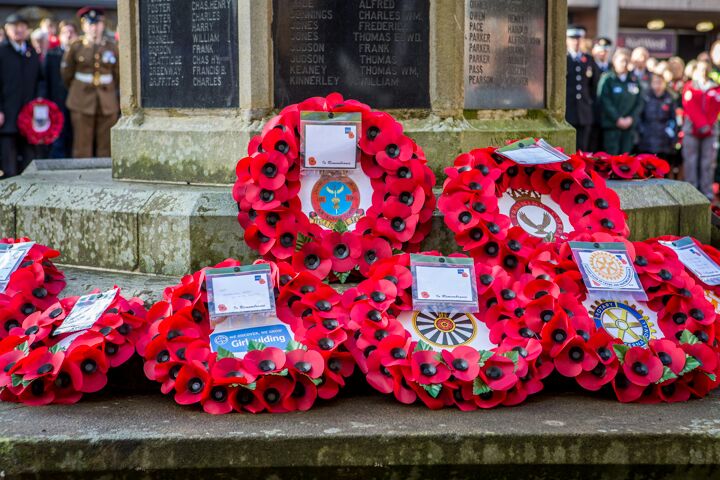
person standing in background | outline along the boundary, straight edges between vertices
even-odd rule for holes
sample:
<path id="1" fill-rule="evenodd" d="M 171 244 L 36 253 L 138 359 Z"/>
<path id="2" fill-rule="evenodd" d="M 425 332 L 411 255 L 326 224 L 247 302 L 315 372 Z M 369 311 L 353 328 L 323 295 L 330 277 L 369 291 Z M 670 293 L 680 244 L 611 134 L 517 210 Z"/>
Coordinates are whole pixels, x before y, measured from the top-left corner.
<path id="1" fill-rule="evenodd" d="M 63 56 L 73 42 L 78 38 L 77 29 L 74 23 L 61 21 L 59 25 L 59 46 L 49 51 L 46 58 L 44 69 L 47 86 L 48 99 L 56 103 L 63 113 L 64 121 L 62 132 L 58 138 L 51 146 L 49 158 L 70 158 L 72 154 L 72 124 L 69 111 L 66 106 L 67 90 L 61 75 L 61 67 Z"/>
<path id="2" fill-rule="evenodd" d="M 53 19 L 46 17 L 41 20 L 39 24 L 39 29 L 45 33 L 48 39 L 48 50 L 56 48 L 60 46 L 60 42 L 59 38 L 57 34 L 58 30 L 55 23 Z"/>
<path id="3" fill-rule="evenodd" d="M 667 160 L 671 159 L 675 150 L 676 132 L 675 109 L 675 100 L 667 88 L 667 83 L 661 74 L 653 73 L 651 77 L 650 91 L 644 93 L 644 107 L 639 118 L 638 129 L 640 139 L 639 144 L 639 151 L 645 153 L 653 153 Z"/>
<path id="4" fill-rule="evenodd" d="M 606 37 L 599 37 L 593 46 L 592 53 L 593 57 L 598 68 L 601 73 L 607 72 L 610 68 L 610 59 L 612 51 L 612 41 Z"/>
<path id="5" fill-rule="evenodd" d="M 576 149 L 583 151 L 589 151 L 590 143 L 590 135 L 594 119 L 593 104 L 595 100 L 599 72 L 592 57 L 580 51 L 580 44 L 585 35 L 585 28 L 570 25 L 567 30 L 566 39 L 567 51 L 566 102 L 566 119 L 576 130 Z"/>
<path id="6" fill-rule="evenodd" d="M 639 82 L 633 73 L 629 71 L 630 53 L 626 48 L 620 48 L 613 53 L 612 62 L 613 69 L 602 75 L 598 89 L 598 97 L 602 104 L 602 121 L 604 144 L 604 150 L 608 153 L 614 155 L 630 152 L 633 147 L 638 120 L 643 108 L 643 102 Z"/>
<path id="7" fill-rule="evenodd" d="M 71 113 L 73 132 L 73 157 L 80 158 L 110 156 L 110 129 L 117 121 L 119 110 L 119 103 L 117 93 L 118 71 L 118 53 L 116 45 L 104 36 L 104 13 L 102 9 L 86 7 L 78 12 L 84 34 L 82 38 L 73 42 L 63 58 L 61 71 L 64 83 L 68 87 L 67 106 Z"/>
<path id="8" fill-rule="evenodd" d="M 643 91 L 647 91 L 650 87 L 650 73 L 647 67 L 647 63 L 650 57 L 648 50 L 644 47 L 636 47 L 632 52 L 630 59 L 630 66 L 629 70 L 633 73 Z"/>
<path id="9" fill-rule="evenodd" d="M 687 82 L 682 94 L 682 100 L 685 118 L 683 129 L 684 134 L 682 151 L 685 180 L 693 185 L 712 201 L 714 198 L 713 187 L 716 165 L 718 134 L 718 114 L 720 114 L 720 86 L 709 78 L 712 67 L 709 61 L 698 61 L 694 71 L 692 80 Z"/>
<path id="10" fill-rule="evenodd" d="M 599 37 L 595 43 L 592 50 L 593 58 L 597 67 L 599 76 L 606 72 L 611 68 L 610 61 L 612 50 L 612 42 L 609 38 L 603 37 Z M 601 123 L 602 111 L 602 105 L 598 98 L 593 102 L 593 123 L 590 135 L 589 150 L 593 152 L 601 151 L 603 148 L 602 127 Z M 599 82 L 599 78 L 596 80 Z"/>
<path id="11" fill-rule="evenodd" d="M 21 173 L 34 157 L 35 150 L 17 130 L 17 117 L 23 106 L 35 98 L 43 95 L 42 70 L 38 55 L 28 41 L 29 32 L 28 21 L 20 15 L 12 14 L 7 18 L 5 26 L 7 38 L 0 46 L 0 178 L 8 178 Z"/>

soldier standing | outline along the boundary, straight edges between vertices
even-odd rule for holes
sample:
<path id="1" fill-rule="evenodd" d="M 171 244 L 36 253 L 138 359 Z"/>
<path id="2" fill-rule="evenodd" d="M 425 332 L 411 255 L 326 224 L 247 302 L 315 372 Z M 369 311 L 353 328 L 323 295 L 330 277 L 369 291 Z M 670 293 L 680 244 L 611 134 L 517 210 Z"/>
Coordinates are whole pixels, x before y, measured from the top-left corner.
<path id="1" fill-rule="evenodd" d="M 78 12 L 84 34 L 82 38 L 73 42 L 63 57 L 62 74 L 63 80 L 68 87 L 67 106 L 71 113 L 74 136 L 73 145 L 73 157 L 84 158 L 93 156 L 93 142 L 95 146 L 95 157 L 110 157 L 110 130 L 117 120 L 119 109 L 117 93 L 118 69 L 118 53 L 116 45 L 104 36 L 104 10 L 97 8 L 85 7 Z"/>
<path id="2" fill-rule="evenodd" d="M 566 108 L 566 119 L 576 130 L 576 149 L 584 151 L 589 151 L 590 136 L 594 119 L 593 105 L 596 97 L 597 85 L 599 74 L 597 67 L 592 57 L 580 51 L 580 44 L 585 35 L 585 31 L 583 27 L 570 26 L 567 30 L 566 40 L 567 46 Z"/>

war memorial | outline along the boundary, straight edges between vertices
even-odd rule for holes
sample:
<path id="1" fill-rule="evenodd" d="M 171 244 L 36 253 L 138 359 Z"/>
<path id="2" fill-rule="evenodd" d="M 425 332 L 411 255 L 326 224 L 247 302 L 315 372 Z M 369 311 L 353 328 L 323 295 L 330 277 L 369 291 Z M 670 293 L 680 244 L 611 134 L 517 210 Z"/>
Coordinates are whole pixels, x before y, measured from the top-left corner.
<path id="1" fill-rule="evenodd" d="M 0 478 L 433 478 L 715 478 L 720 460 L 720 402 L 717 395 L 716 283 L 683 260 L 683 247 L 700 249 L 713 265 L 716 239 L 708 200 L 688 183 L 655 177 L 652 162 L 643 175 L 620 178 L 574 152 L 575 130 L 565 122 L 565 0 L 131 0 L 118 2 L 121 118 L 112 131 L 112 158 L 36 160 L 23 175 L 0 182 L 0 238 L 25 239 L 61 252 L 31 250 L 0 293 L 0 386 L 0 458 Z M 228 328 L 238 319 L 224 314 L 222 278 L 259 281 L 275 322 L 268 326 L 238 306 L 239 322 L 257 322 L 262 338 Z M 88 326 L 69 329 L 78 295 L 112 292 Z M 341 150 L 351 138 L 350 166 L 321 169 L 329 143 Z M 543 160 L 527 159 L 505 144 L 529 138 L 536 153 L 551 144 Z M 9 299 L 14 283 L 31 286 L 32 268 L 38 283 L 32 302 Z M 46 348 L 34 371 L 17 369 L 20 357 Z M 591 287 L 594 267 L 626 278 Z M 451 272 L 467 278 L 468 298 L 459 293 L 464 283 L 441 285 Z M 99 364 L 107 366 L 107 380 L 87 388 Z M 610 328 L 602 320 L 603 308 L 625 316 Z M 629 304 L 613 296 L 622 290 L 636 296 Z M 312 141 L 313 126 L 325 132 Z"/>

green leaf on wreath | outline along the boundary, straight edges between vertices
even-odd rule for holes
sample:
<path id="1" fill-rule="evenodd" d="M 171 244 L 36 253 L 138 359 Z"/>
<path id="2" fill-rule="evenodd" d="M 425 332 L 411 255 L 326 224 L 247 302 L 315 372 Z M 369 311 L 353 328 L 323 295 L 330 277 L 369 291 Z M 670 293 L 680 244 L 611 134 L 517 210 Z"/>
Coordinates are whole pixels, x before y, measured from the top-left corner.
<path id="1" fill-rule="evenodd" d="M 685 365 L 683 369 L 679 375 L 681 376 L 686 374 L 697 368 L 703 364 L 693 356 L 686 354 L 686 360 Z"/>
<path id="2" fill-rule="evenodd" d="M 334 226 L 332 230 L 338 233 L 344 233 L 348 231 L 349 230 L 347 224 L 342 220 L 338 220 Z"/>
<path id="3" fill-rule="evenodd" d="M 311 238 L 299 232 L 298 233 L 296 237 L 296 242 L 295 251 L 299 251 L 303 246 L 311 240 Z"/>
<path id="4" fill-rule="evenodd" d="M 518 352 L 514 350 L 510 350 L 501 354 L 503 356 L 512 360 L 516 368 L 517 368 L 519 360 L 519 354 Z"/>
<path id="5" fill-rule="evenodd" d="M 321 377 L 319 378 L 311 378 L 311 381 L 317 386 L 318 386 L 322 385 L 323 381 L 323 378 Z"/>
<path id="6" fill-rule="evenodd" d="M 287 345 L 285 349 L 286 352 L 290 352 L 296 350 L 307 350 L 307 346 L 306 346 L 301 343 L 294 340 L 291 340 Z"/>
<path id="7" fill-rule="evenodd" d="M 238 384 L 239 387 L 245 388 L 249 390 L 256 390 L 257 384 L 256 382 L 251 382 L 253 383 L 242 384 Z"/>
<path id="8" fill-rule="evenodd" d="M 247 351 L 259 350 L 263 350 L 267 347 L 264 343 L 255 341 L 254 340 L 250 340 L 248 346 Z"/>
<path id="9" fill-rule="evenodd" d="M 624 362 L 625 355 L 630 348 L 629 346 L 622 344 L 614 344 L 613 348 L 620 363 L 623 364 Z"/>
<path id="10" fill-rule="evenodd" d="M 222 347 L 217 347 L 217 353 L 216 360 L 220 360 L 226 358 L 232 358 L 235 356 L 234 353 Z"/>
<path id="11" fill-rule="evenodd" d="M 716 380 L 716 375 L 714 373 L 710 373 L 704 372 L 705 374 L 711 381 L 715 382 Z"/>
<path id="12" fill-rule="evenodd" d="M 16 374 L 12 374 L 11 377 L 12 385 L 13 387 L 17 387 L 23 384 L 23 375 Z"/>
<path id="13" fill-rule="evenodd" d="M 400 255 L 405 253 L 404 251 L 400 249 L 395 248 L 393 249 L 392 250 L 392 254 L 395 255 Z"/>
<path id="14" fill-rule="evenodd" d="M 478 363 L 480 367 L 484 366 L 485 363 L 494 355 L 493 352 L 485 350 L 477 350 L 480 355 L 480 357 Z"/>
<path id="15" fill-rule="evenodd" d="M 337 272 L 333 271 L 333 272 L 338 279 L 338 281 L 342 284 L 346 283 L 351 273 L 351 271 L 343 272 Z"/>
<path id="16" fill-rule="evenodd" d="M 441 384 L 432 384 L 428 385 L 424 384 L 420 384 L 427 393 L 433 398 L 437 398 L 437 397 L 440 393 L 442 386 Z"/>
<path id="17" fill-rule="evenodd" d="M 444 363 L 444 361 L 443 357 L 441 353 L 438 353 L 433 357 L 436 361 Z"/>
<path id="18" fill-rule="evenodd" d="M 414 352 L 421 351 L 426 351 L 433 350 L 431 346 L 425 342 L 421 340 L 419 340 L 416 345 L 414 351 Z"/>
<path id="19" fill-rule="evenodd" d="M 28 354 L 30 350 L 29 349 L 29 343 L 30 342 L 26 341 L 17 346 L 15 349 L 21 351 L 25 354 Z"/>
<path id="20" fill-rule="evenodd" d="M 680 341 L 681 344 L 695 344 L 700 343 L 700 340 L 692 333 L 688 330 L 683 330 L 681 334 Z"/>
<path id="21" fill-rule="evenodd" d="M 473 395 L 481 395 L 493 391 L 481 378 L 478 377 L 473 380 Z"/>
<path id="22" fill-rule="evenodd" d="M 663 374 L 659 380 L 654 383 L 658 384 L 661 384 L 671 379 L 677 378 L 677 377 L 668 366 L 664 366 L 663 370 Z"/>
<path id="23" fill-rule="evenodd" d="M 52 354 L 58 353 L 58 352 L 62 351 L 62 345 L 59 343 L 50 347 L 48 351 Z"/>

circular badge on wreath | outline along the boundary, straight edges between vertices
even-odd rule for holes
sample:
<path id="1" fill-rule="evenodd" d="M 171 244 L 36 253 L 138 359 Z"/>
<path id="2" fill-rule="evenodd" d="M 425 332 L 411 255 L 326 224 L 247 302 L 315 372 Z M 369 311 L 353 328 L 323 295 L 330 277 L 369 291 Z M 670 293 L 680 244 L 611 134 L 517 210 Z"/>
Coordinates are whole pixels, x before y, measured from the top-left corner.
<path id="1" fill-rule="evenodd" d="M 533 338 L 539 338 L 543 347 L 543 356 L 561 375 L 575 379 L 582 388 L 593 391 L 604 389 L 613 393 L 621 402 L 675 402 L 703 396 L 720 384 L 717 377 L 720 372 L 716 334 L 720 325 L 713 304 L 706 299 L 704 286 L 698 283 L 687 273 L 674 252 L 657 241 L 631 242 L 624 238 L 602 233 L 574 233 L 568 239 L 586 242 L 623 242 L 648 299 L 640 302 L 620 293 L 609 292 L 600 299 L 590 297 L 568 243 L 543 244 L 530 255 L 528 269 L 533 277 L 551 279 L 556 289 L 534 299 L 521 311 L 499 311 L 493 306 L 484 315 L 496 326 L 495 335 L 524 334 Z M 601 280 L 615 282 L 620 280 L 621 265 L 616 257 L 605 252 L 596 251 L 595 270 L 603 273 Z"/>
<path id="2" fill-rule="evenodd" d="M 371 269 L 369 278 L 343 293 L 342 303 L 349 311 L 348 328 L 356 332 L 348 338 L 348 346 L 370 385 L 382 393 L 391 394 L 401 403 L 412 403 L 419 400 L 431 409 L 453 406 L 463 410 L 518 404 L 543 388 L 541 379 L 552 371 L 538 362 L 542 349 L 538 341 L 519 342 L 510 336 L 495 338 L 481 315 L 470 312 L 438 312 L 431 310 L 413 310 L 412 305 L 412 279 L 409 254 L 399 254 L 376 263 Z M 480 296 L 496 282 L 485 272 L 502 273 L 502 268 L 491 269 L 476 263 L 477 284 Z M 436 251 L 422 254 L 440 256 Z"/>
<path id="3" fill-rule="evenodd" d="M 617 194 L 607 187 L 605 180 L 597 173 L 587 169 L 584 158 L 574 154 L 566 161 L 535 165 L 521 165 L 497 153 L 494 147 L 471 150 L 457 157 L 453 166 L 445 170 L 447 175 L 438 204 L 446 224 L 454 234 L 456 241 L 469 255 L 490 265 L 499 265 L 516 275 L 525 273 L 528 257 L 541 242 L 562 242 L 573 232 L 587 233 L 604 232 L 627 237 L 629 231 Z"/>
<path id="4" fill-rule="evenodd" d="M 245 242 L 268 260 L 290 262 L 297 271 L 309 271 L 318 278 L 344 281 L 364 278 L 373 263 L 392 254 L 393 249 L 415 251 L 429 232 L 435 204 L 434 187 L 436 178 L 428 165 L 422 149 L 404 133 L 402 125 L 390 115 L 354 100 L 347 100 L 334 92 L 326 97 L 314 97 L 287 107 L 265 124 L 260 135 L 252 139 L 248 146 L 248 155 L 238 162 L 233 195 L 239 210 L 238 221 L 243 228 Z M 328 112 L 328 116 L 341 112 L 355 112 L 361 114 L 361 123 L 357 132 L 358 168 L 340 171 L 310 170 L 302 168 L 300 125 L 301 112 Z"/>
<path id="5" fill-rule="evenodd" d="M 40 98 L 37 98 L 24 105 L 20 111 L 17 120 L 18 130 L 27 140 L 31 145 L 48 145 L 54 142 L 59 137 L 63 127 L 64 121 L 64 117 L 58 106 L 52 101 Z"/>

